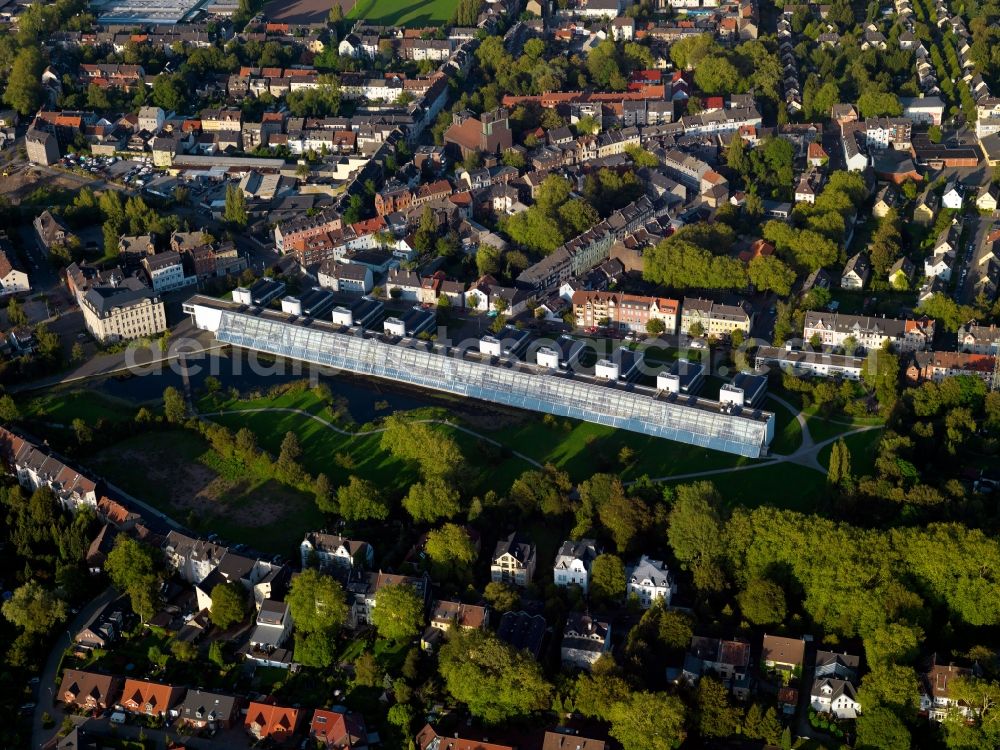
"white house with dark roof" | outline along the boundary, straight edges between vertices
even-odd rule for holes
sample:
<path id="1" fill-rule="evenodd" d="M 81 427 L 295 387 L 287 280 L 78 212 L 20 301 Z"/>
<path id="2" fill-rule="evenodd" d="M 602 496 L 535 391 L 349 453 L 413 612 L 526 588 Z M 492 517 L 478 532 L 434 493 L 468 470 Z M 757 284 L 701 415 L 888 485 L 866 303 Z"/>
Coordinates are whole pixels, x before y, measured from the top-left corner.
<path id="1" fill-rule="evenodd" d="M 578 541 L 567 540 L 562 545 L 556 556 L 553 572 L 554 585 L 565 587 L 574 584 L 580 586 L 584 593 L 588 592 L 590 571 L 593 560 L 600 554 L 594 539 L 583 539 Z"/>
<path id="2" fill-rule="evenodd" d="M 301 561 L 303 568 L 307 567 L 314 555 L 322 569 L 337 566 L 348 570 L 354 567 L 371 568 L 374 560 L 373 548 L 365 541 L 347 539 L 346 537 L 318 532 L 308 532 L 300 544 Z"/>
<path id="3" fill-rule="evenodd" d="M 665 564 L 661 561 L 642 555 L 638 563 L 627 571 L 627 598 L 635 597 L 643 609 L 649 609 L 655 602 L 660 602 L 669 607 L 674 586 L 673 580 Z"/>
<path id="4" fill-rule="evenodd" d="M 850 681 L 829 677 L 822 677 L 814 680 L 810 694 L 810 705 L 816 712 L 832 714 L 839 719 L 855 719 L 861 711 L 861 705 L 858 701 L 854 686 Z"/>
<path id="5" fill-rule="evenodd" d="M 537 552 L 534 544 L 522 541 L 515 532 L 497 542 L 491 564 L 491 581 L 496 582 L 503 582 L 523 587 L 531 583 L 535 572 Z"/>

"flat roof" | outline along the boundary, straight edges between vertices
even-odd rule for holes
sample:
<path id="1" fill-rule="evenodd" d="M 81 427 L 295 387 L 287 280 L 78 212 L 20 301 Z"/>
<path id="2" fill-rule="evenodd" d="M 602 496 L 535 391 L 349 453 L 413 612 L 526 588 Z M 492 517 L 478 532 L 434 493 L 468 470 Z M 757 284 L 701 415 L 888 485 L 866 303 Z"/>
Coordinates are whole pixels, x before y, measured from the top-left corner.
<path id="1" fill-rule="evenodd" d="M 220 342 L 263 351 L 507 405 L 582 419 L 756 458 L 772 439 L 774 414 L 746 407 L 721 414 L 719 402 L 682 394 L 663 394 L 655 388 L 632 383 L 601 380 L 577 373 L 552 370 L 505 357 L 494 361 L 469 348 L 442 345 L 409 337 L 395 337 L 314 319 L 296 318 L 287 314 L 195 294 L 184 303 L 185 311 L 195 316 L 200 328 L 213 331 Z"/>

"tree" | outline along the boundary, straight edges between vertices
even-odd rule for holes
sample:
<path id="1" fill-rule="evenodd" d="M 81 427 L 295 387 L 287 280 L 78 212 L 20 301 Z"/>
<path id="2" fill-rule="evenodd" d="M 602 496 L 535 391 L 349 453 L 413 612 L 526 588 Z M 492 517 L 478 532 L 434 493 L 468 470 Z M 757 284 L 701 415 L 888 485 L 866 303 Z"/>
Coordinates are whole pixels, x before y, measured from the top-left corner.
<path id="1" fill-rule="evenodd" d="M 10 395 L 6 394 L 0 397 L 0 421 L 8 425 L 12 422 L 16 422 L 21 419 L 21 409 Z"/>
<path id="2" fill-rule="evenodd" d="M 240 188 L 236 185 L 230 183 L 227 185 L 224 210 L 222 217 L 224 221 L 241 228 L 245 227 L 248 222 L 248 216 L 245 196 Z"/>
<path id="3" fill-rule="evenodd" d="M 293 580 L 286 599 L 297 630 L 306 633 L 315 633 L 327 637 L 336 632 L 346 620 L 348 612 L 343 590 L 334 578 L 314 569 L 306 569 Z"/>
<path id="4" fill-rule="evenodd" d="M 625 700 L 613 705 L 610 712 L 611 729 L 609 733 L 622 744 L 625 750 L 673 750 L 684 741 L 686 734 L 684 728 L 684 707 L 679 698 L 661 693 L 634 692 Z"/>
<path id="5" fill-rule="evenodd" d="M 167 421 L 173 423 L 179 423 L 184 421 L 187 416 L 187 406 L 184 398 L 178 389 L 172 386 L 168 386 L 163 392 L 164 412 Z"/>
<path id="6" fill-rule="evenodd" d="M 236 581 L 229 583 L 219 583 L 211 589 L 211 599 L 210 618 L 213 624 L 223 630 L 243 621 L 248 614 L 246 592 L 242 585 Z"/>
<path id="7" fill-rule="evenodd" d="M 502 251 L 494 246 L 483 244 L 478 247 L 476 254 L 476 259 L 477 269 L 480 276 L 499 274 L 501 266 Z"/>
<path id="8" fill-rule="evenodd" d="M 340 487 L 336 490 L 337 507 L 341 516 L 348 521 L 373 520 L 384 520 L 389 517 L 390 509 L 387 501 L 378 488 L 373 482 L 351 475 L 347 484 Z"/>
<path id="9" fill-rule="evenodd" d="M 659 318 L 652 318 L 647 321 L 646 330 L 649 335 L 656 336 L 662 335 L 667 330 L 664 321 Z"/>
<path id="10" fill-rule="evenodd" d="M 108 554 L 104 567 L 114 587 L 129 596 L 132 608 L 145 622 L 151 619 L 159 606 L 159 593 L 162 565 L 154 549 L 121 533 L 116 539 L 114 547 Z"/>
<path id="11" fill-rule="evenodd" d="M 569 495 L 572 489 L 572 483 L 567 473 L 547 464 L 540 470 L 528 470 L 515 480 L 509 492 L 509 497 L 524 514 L 532 514 L 539 511 L 546 516 L 558 516 L 570 510 Z"/>
<path id="12" fill-rule="evenodd" d="M 856 725 L 857 739 L 855 746 L 858 750 L 908 750 L 911 746 L 911 734 L 899 718 L 887 708 L 877 707 L 872 709 L 867 709 L 858 717 Z"/>
<path id="13" fill-rule="evenodd" d="M 851 454 L 849 448 L 844 440 L 840 439 L 832 447 L 827 479 L 829 484 L 836 486 L 843 487 L 847 485 L 851 480 Z"/>
<path id="14" fill-rule="evenodd" d="M 465 529 L 456 524 L 446 523 L 439 529 L 428 532 L 425 548 L 438 577 L 466 580 L 471 580 L 471 567 L 476 557 L 476 548 Z"/>
<path id="15" fill-rule="evenodd" d="M 439 655 L 439 670 L 448 691 L 455 699 L 466 704 L 472 714 L 488 724 L 498 724 L 510 719 L 548 708 L 550 704 L 551 686 L 545 681 L 538 663 L 525 652 L 518 650 L 496 638 L 493 634 L 476 629 L 454 632 L 441 648 Z"/>
<path id="16" fill-rule="evenodd" d="M 860 118 L 866 118 L 887 116 L 896 117 L 902 115 L 902 106 L 896 94 L 869 90 L 862 94 L 857 101 L 857 106 Z"/>
<path id="17" fill-rule="evenodd" d="M 606 670 L 599 669 L 600 664 L 611 657 L 601 656 L 591 674 L 579 673 L 575 686 L 575 706 L 577 711 L 585 716 L 606 721 L 610 718 L 611 708 L 617 703 L 627 700 L 632 688 L 614 669 Z"/>
<path id="18" fill-rule="evenodd" d="M 691 566 L 698 588 L 715 588 L 721 575 L 716 562 L 723 552 L 722 523 L 716 508 L 721 501 L 716 490 L 710 482 L 698 482 L 690 485 L 682 485 L 676 488 L 676 500 L 668 518 L 668 540 L 678 560 Z"/>
<path id="19" fill-rule="evenodd" d="M 699 680 L 696 697 L 696 706 L 699 732 L 703 738 L 723 738 L 733 736 L 740 731 L 742 715 L 740 709 L 730 703 L 728 691 L 723 683 L 709 676 L 704 676 Z"/>
<path id="20" fill-rule="evenodd" d="M 42 97 L 41 77 L 45 63 L 42 54 L 40 45 L 30 45 L 21 48 L 14 59 L 7 80 L 7 84 L 3 97 L 4 102 L 25 116 L 36 113 L 41 103 Z"/>
<path id="21" fill-rule="evenodd" d="M 443 478 L 439 476 L 431 476 L 421 483 L 412 484 L 409 491 L 402 501 L 403 506 L 416 522 L 432 523 L 441 519 L 453 517 L 459 513 L 461 509 L 459 492 Z"/>
<path id="22" fill-rule="evenodd" d="M 364 687 L 376 687 L 380 685 L 383 678 L 383 674 L 373 654 L 368 650 L 358 656 L 354 663 L 354 684 Z"/>
<path id="23" fill-rule="evenodd" d="M 28 634 L 40 634 L 45 633 L 66 620 L 69 614 L 66 602 L 53 592 L 45 588 L 37 580 L 31 580 L 15 589 L 11 598 L 2 604 L 2 613 L 7 620 Z"/>
<path id="24" fill-rule="evenodd" d="M 609 554 L 603 554 L 596 557 L 592 564 L 590 576 L 589 592 L 594 599 L 609 603 L 620 602 L 624 596 L 626 591 L 626 576 L 624 564 L 619 557 Z"/>
<path id="25" fill-rule="evenodd" d="M 779 624 L 784 620 L 786 613 L 786 607 L 784 591 L 777 583 L 765 578 L 756 578 L 749 581 L 744 589 L 737 598 L 742 614 L 754 625 L 766 625 Z"/>
<path id="26" fill-rule="evenodd" d="M 302 451 L 300 443 L 296 434 L 291 431 L 287 431 L 282 441 L 277 462 L 277 467 L 282 474 L 291 481 L 296 481 L 301 478 L 302 470 L 298 464 L 298 460 L 301 456 Z"/>
<path id="27" fill-rule="evenodd" d="M 420 632 L 424 617 L 424 599 L 412 585 L 401 583 L 382 587 L 376 594 L 375 605 L 371 612 L 371 620 L 381 637 L 395 641 L 400 641 L 411 638 Z"/>
<path id="28" fill-rule="evenodd" d="M 419 465 L 425 477 L 439 476 L 446 477 L 451 475 L 464 464 L 464 459 L 457 443 L 451 436 L 424 423 L 413 422 L 398 415 L 392 415 L 385 420 L 384 431 L 381 440 L 381 449 L 390 451 L 395 457 L 415 463 Z"/>
<path id="29" fill-rule="evenodd" d="M 501 613 L 515 609 L 519 605 L 520 599 L 520 594 L 517 589 L 509 584 L 497 581 L 494 581 L 487 584 L 484 590 L 484 599 L 490 604 L 491 608 Z"/>
<path id="30" fill-rule="evenodd" d="M 936 125 L 931 125 L 928 129 L 927 133 L 929 140 L 933 143 L 937 144 L 941 142 L 942 138 L 942 131 L 940 126 Z"/>
<path id="31" fill-rule="evenodd" d="M 176 74 L 161 73 L 154 80 L 151 93 L 151 103 L 169 112 L 180 112 L 185 109 L 187 93 L 183 76 Z"/>
<path id="32" fill-rule="evenodd" d="M 175 638 L 170 641 L 170 652 L 178 661 L 185 662 L 192 662 L 198 657 L 198 647 L 192 642 L 179 640 Z"/>
<path id="33" fill-rule="evenodd" d="M 748 268 L 749 281 L 760 291 L 770 290 L 783 297 L 790 295 L 792 285 L 795 281 L 796 275 L 794 271 L 779 259 L 773 256 L 759 256 L 750 261 Z"/>

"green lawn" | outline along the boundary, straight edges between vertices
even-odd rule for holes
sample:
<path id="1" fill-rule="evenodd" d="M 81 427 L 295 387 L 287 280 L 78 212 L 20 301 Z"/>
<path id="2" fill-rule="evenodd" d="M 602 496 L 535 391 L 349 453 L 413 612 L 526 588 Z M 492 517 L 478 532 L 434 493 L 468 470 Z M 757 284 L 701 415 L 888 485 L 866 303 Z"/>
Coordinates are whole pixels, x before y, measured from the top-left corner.
<path id="1" fill-rule="evenodd" d="M 22 408 L 24 415 L 29 418 L 69 426 L 76 417 L 91 425 L 102 419 L 111 422 L 124 422 L 133 420 L 137 406 L 129 401 L 115 398 L 90 390 L 53 390 L 44 395 L 32 398 Z"/>
<path id="2" fill-rule="evenodd" d="M 807 425 L 811 435 L 816 443 L 822 442 L 858 428 L 875 425 L 881 425 L 884 421 L 878 418 L 864 419 L 853 418 L 843 415 L 837 416 L 829 420 L 807 412 Z"/>
<path id="3" fill-rule="evenodd" d="M 238 466 L 222 458 L 199 436 L 183 429 L 143 434 L 106 448 L 90 459 L 89 464 L 108 480 L 181 522 L 212 530 L 224 537 L 246 543 L 266 552 L 279 552 L 287 556 L 294 551 L 306 530 L 320 528 L 323 520 L 311 496 L 255 473 L 251 467 Z"/>
<path id="4" fill-rule="evenodd" d="M 365 19 L 372 24 L 380 25 L 419 27 L 444 25 L 450 21 L 457 5 L 457 0 L 426 0 L 420 3 L 404 0 L 357 0 L 347 15 L 351 19 Z"/>
<path id="5" fill-rule="evenodd" d="M 871 430 L 844 438 L 851 454 L 851 472 L 856 477 L 871 474 L 874 470 L 875 450 L 882 435 L 882 430 Z M 833 446 L 832 442 L 819 453 L 818 460 L 824 466 L 828 466 Z"/>
<path id="6" fill-rule="evenodd" d="M 805 512 L 813 512 L 822 497 L 826 480 L 823 474 L 808 468 L 788 463 L 762 466 L 754 469 L 725 473 L 704 477 L 704 481 L 710 481 L 717 487 L 727 506 L 732 507 L 738 506 L 755 507 L 763 505 Z M 697 480 L 683 480 L 674 484 L 688 483 Z"/>
<path id="7" fill-rule="evenodd" d="M 764 409 L 772 411 L 775 415 L 775 432 L 770 451 L 775 454 L 788 455 L 794 453 L 802 444 L 802 431 L 801 426 L 790 410 L 773 399 L 769 398 L 765 400 Z"/>

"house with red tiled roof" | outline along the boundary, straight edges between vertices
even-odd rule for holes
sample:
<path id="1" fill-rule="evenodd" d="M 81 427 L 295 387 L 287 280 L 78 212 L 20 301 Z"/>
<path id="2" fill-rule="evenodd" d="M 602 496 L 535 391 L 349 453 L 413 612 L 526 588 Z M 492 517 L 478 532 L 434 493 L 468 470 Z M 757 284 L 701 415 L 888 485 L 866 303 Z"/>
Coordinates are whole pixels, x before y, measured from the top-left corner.
<path id="1" fill-rule="evenodd" d="M 478 739 L 468 735 L 464 732 L 456 732 L 452 735 L 441 735 L 428 723 L 416 736 L 416 742 L 417 750 L 515 750 L 514 746 L 506 744 L 491 742 L 486 739 Z"/>
<path id="2" fill-rule="evenodd" d="M 433 651 L 443 638 L 443 634 L 447 632 L 454 626 L 460 629 L 485 629 L 489 620 L 487 607 L 446 600 L 435 600 L 432 604 L 430 610 L 430 624 L 421 637 L 421 646 L 424 650 Z"/>
<path id="3" fill-rule="evenodd" d="M 121 693 L 122 687 L 121 679 L 112 675 L 101 674 L 96 672 L 66 669 L 63 674 L 63 679 L 55 699 L 68 707 L 90 711 L 102 711 L 114 705 Z"/>
<path id="4" fill-rule="evenodd" d="M 775 246 L 763 239 L 757 239 L 751 245 L 749 249 L 739 252 L 739 258 L 743 263 L 748 264 L 753 260 L 759 257 L 767 257 L 773 255 L 775 251 Z"/>
<path id="5" fill-rule="evenodd" d="M 299 709 L 258 702 L 251 702 L 248 707 L 244 724 L 246 731 L 258 740 L 269 739 L 277 743 L 285 742 L 295 734 L 302 714 Z"/>
<path id="6" fill-rule="evenodd" d="M 920 713 L 927 716 L 931 721 L 942 721 L 946 719 L 953 713 L 958 712 L 967 717 L 972 716 L 972 709 L 967 705 L 954 697 L 953 692 L 955 680 L 972 677 L 972 670 L 951 664 L 947 665 L 940 665 L 932 663 L 931 668 L 922 675 L 922 688 L 920 698 Z"/>
<path id="7" fill-rule="evenodd" d="M 121 704 L 124 710 L 130 713 L 159 717 L 165 717 L 168 711 L 178 703 L 185 692 L 185 688 L 144 680 L 127 679 L 122 694 Z"/>
<path id="8" fill-rule="evenodd" d="M 333 711 L 322 709 L 316 709 L 310 723 L 310 736 L 316 740 L 324 747 L 330 750 L 366 750 L 368 746 L 367 731 L 363 717 L 356 713 L 348 711 Z"/>

